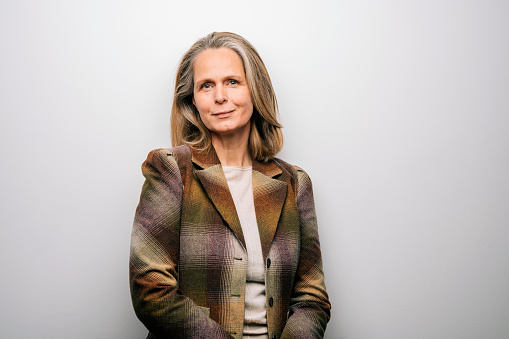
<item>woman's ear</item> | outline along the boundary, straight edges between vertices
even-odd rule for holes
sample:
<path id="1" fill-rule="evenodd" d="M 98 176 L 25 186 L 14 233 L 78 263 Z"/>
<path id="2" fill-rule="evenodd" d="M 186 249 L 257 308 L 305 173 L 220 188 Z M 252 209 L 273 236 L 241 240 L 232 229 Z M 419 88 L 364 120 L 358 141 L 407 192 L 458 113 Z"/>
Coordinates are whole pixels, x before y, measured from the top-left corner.
<path id="1" fill-rule="evenodd" d="M 194 96 L 192 98 L 192 102 L 195 107 L 196 107 Z"/>

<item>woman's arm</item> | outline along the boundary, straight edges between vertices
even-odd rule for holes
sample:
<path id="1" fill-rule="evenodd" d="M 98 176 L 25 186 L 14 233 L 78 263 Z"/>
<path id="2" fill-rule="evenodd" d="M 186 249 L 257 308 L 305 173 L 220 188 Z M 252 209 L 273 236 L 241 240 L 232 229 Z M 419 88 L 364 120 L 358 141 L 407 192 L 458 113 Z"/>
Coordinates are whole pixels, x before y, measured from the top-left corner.
<path id="1" fill-rule="evenodd" d="M 169 154 L 168 150 L 161 149 L 150 152 L 142 167 L 142 172 L 146 179 L 143 186 L 139 204 L 136 213 L 132 232 L 130 262 L 130 282 L 132 302 L 137 316 L 152 334 L 159 338 L 232 338 L 219 324 L 211 319 L 189 298 L 181 294 L 178 288 L 178 266 L 180 230 L 180 218 L 182 203 L 182 183 L 179 170 L 175 159 Z"/>
<path id="2" fill-rule="evenodd" d="M 298 207 L 301 233 L 300 257 L 290 301 L 289 316 L 286 325 L 282 334 L 282 338 L 323 338 L 327 323 L 330 318 L 330 311 L 331 307 L 325 287 L 315 209 L 311 181 L 308 175 L 301 169 L 297 167 L 298 182 L 297 203 Z"/>

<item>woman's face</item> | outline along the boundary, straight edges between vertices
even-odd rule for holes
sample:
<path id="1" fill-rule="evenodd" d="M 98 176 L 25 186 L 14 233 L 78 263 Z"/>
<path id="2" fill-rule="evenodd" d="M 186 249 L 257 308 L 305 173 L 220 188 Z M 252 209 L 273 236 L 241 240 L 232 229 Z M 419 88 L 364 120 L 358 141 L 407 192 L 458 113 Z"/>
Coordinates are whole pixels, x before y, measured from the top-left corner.
<path id="1" fill-rule="evenodd" d="M 197 109 L 204 124 L 211 131 L 212 135 L 229 136 L 235 135 L 248 138 L 250 129 L 250 121 L 253 111 L 253 105 L 241 58 L 232 50 L 228 48 L 221 48 L 217 49 L 207 49 L 198 55 L 194 63 L 194 88 L 193 103 Z"/>

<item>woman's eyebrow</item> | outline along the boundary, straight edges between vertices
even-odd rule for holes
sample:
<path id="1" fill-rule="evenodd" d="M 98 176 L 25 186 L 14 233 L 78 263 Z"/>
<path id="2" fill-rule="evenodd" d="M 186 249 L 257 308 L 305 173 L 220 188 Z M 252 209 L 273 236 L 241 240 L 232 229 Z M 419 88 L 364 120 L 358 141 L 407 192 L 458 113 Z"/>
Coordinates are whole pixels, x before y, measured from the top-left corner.
<path id="1" fill-rule="evenodd" d="M 210 82 L 214 82 L 215 81 L 211 79 L 213 78 L 204 77 L 206 78 L 203 78 L 195 79 L 195 83 L 198 84 Z"/>
<path id="2" fill-rule="evenodd" d="M 221 77 L 221 81 L 229 79 L 241 80 L 244 79 L 244 76 L 240 75 L 236 75 L 232 74 L 233 75 L 226 75 Z M 213 83 L 216 81 L 209 77 L 203 77 L 205 78 L 201 78 L 195 79 L 195 83 L 198 84 L 206 83 L 209 82 Z"/>

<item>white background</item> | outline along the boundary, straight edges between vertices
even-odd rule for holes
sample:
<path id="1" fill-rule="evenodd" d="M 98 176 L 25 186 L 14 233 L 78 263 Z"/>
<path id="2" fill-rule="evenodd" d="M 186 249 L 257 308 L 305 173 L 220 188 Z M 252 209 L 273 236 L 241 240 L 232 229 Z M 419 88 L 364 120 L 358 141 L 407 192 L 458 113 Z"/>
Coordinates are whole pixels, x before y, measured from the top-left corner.
<path id="1" fill-rule="evenodd" d="M 72 1 L 0 0 L 0 224 L 0 338 L 144 338 L 147 332 L 132 311 L 128 286 L 128 257 L 131 226 L 143 180 L 139 167 L 150 149 L 169 146 L 169 117 L 174 77 L 179 58 L 195 40 L 215 30 L 238 32 L 256 46 L 269 69 L 278 98 L 286 141 L 281 157 L 306 169 L 313 179 L 327 285 L 333 307 L 326 338 L 365 339 L 394 339 L 509 338 L 509 1 L 440 0 L 416 1 L 178 1 Z"/>

